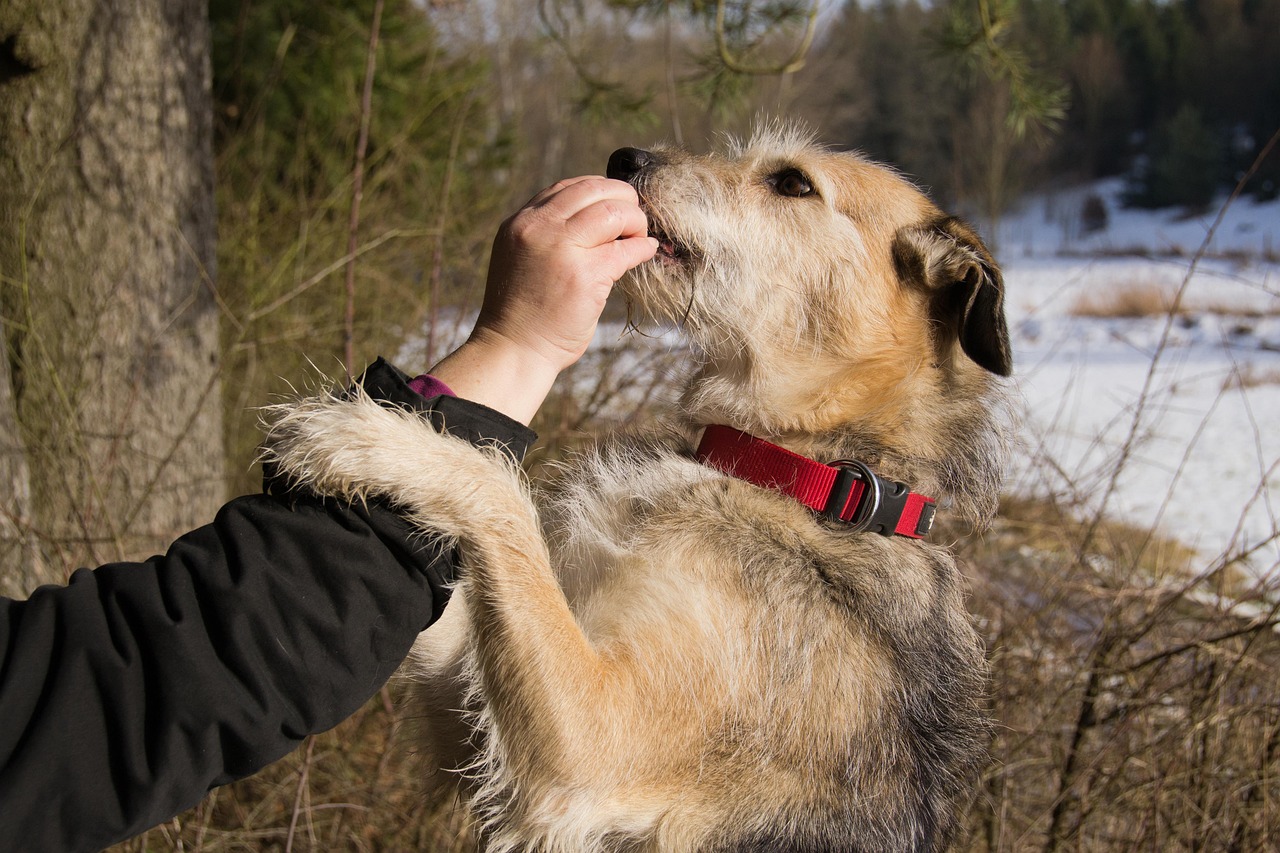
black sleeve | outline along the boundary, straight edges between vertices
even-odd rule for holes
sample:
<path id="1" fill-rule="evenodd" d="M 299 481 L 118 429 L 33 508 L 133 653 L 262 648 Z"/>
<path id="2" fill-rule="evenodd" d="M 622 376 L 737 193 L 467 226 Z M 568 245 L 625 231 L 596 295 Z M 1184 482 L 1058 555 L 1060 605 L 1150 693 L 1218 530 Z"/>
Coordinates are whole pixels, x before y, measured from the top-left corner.
<path id="1" fill-rule="evenodd" d="M 36 851 L 95 850 L 129 837 L 197 803 L 210 788 L 250 774 L 291 751 L 305 736 L 332 728 L 372 697 L 404 658 L 418 633 L 440 615 L 452 581 L 455 554 L 411 534 L 408 525 L 386 507 L 347 505 L 298 494 L 265 494 L 232 500 L 211 523 L 180 538 L 162 558 L 77 571 L 65 587 L 41 587 L 26 601 L 0 600 L 0 837 L 17 849 Z M 449 397 L 431 401 L 403 400 L 452 432 L 475 430 L 476 439 L 494 440 L 519 452 L 533 435 L 497 414 Z M 395 370 L 381 362 L 370 370 Z"/>
<path id="2" fill-rule="evenodd" d="M 457 398 L 445 396 L 425 399 L 409 388 L 407 375 L 380 357 L 367 369 L 358 382 L 370 396 L 388 405 L 396 405 L 419 412 L 426 416 L 437 430 L 449 433 L 477 445 L 493 445 L 499 447 L 518 461 L 525 456 L 536 435 L 532 430 L 496 411 L 481 405 Z"/>

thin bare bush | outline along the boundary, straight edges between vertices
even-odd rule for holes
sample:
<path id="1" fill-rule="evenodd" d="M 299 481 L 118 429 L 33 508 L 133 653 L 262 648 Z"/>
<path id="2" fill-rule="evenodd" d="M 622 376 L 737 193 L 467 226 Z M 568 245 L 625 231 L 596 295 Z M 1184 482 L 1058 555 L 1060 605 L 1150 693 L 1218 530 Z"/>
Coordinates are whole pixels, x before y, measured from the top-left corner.
<path id="1" fill-rule="evenodd" d="M 1074 498 L 1086 490 L 1069 487 L 1041 502 L 1006 503 L 1004 516 L 989 536 L 966 547 L 974 586 L 974 607 L 986 628 L 992 664 L 991 701 L 999 726 L 983 791 L 972 808 L 965 849 L 976 851 L 1259 851 L 1273 849 L 1280 815 L 1280 568 L 1272 556 L 1280 531 L 1272 515 L 1270 532 L 1244 540 L 1244 512 L 1267 494 L 1280 460 L 1261 466 L 1256 493 L 1245 501 L 1239 525 L 1222 553 L 1207 558 L 1144 530 L 1119 525 L 1109 519 L 1110 500 L 1145 433 L 1144 415 L 1156 396 L 1156 377 L 1187 288 L 1202 253 L 1191 260 L 1182 286 L 1168 297 L 1164 333 L 1151 358 L 1148 379 L 1131 410 L 1132 423 L 1106 481 L 1088 505 Z"/>
<path id="2" fill-rule="evenodd" d="M 1000 726 L 982 793 L 974 805 L 964 850 L 985 851 L 1264 850 L 1276 830 L 1276 755 L 1280 734 L 1280 657 L 1275 580 L 1243 580 L 1232 555 L 1188 574 L 1194 558 L 1176 543 L 1161 543 L 1136 554 L 1132 543 L 1149 539 L 1149 533 L 1109 524 L 1089 553 L 1077 549 L 1089 526 L 1052 503 L 1009 504 L 994 533 L 967 550 L 974 587 L 974 606 L 987 631 L 993 674 L 991 701 Z"/>
<path id="3" fill-rule="evenodd" d="M 642 423 L 653 415 L 655 407 L 672 404 L 666 394 L 678 386 L 674 379 L 689 355 L 682 347 L 673 348 L 645 340 L 634 335 L 603 341 L 567 372 L 541 408 L 533 426 L 540 434 L 540 442 L 528 458 L 529 470 L 535 474 L 541 465 L 555 461 L 596 436 L 603 430 L 629 427 Z"/>

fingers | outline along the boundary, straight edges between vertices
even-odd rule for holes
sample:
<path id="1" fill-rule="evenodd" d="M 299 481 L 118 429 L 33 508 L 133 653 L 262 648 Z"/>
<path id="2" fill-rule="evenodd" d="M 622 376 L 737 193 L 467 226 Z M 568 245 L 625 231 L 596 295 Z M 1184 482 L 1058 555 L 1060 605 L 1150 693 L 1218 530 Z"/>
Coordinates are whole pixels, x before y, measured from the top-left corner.
<path id="1" fill-rule="evenodd" d="M 542 206 L 551 203 L 567 205 L 569 209 L 567 215 L 603 197 L 612 197 L 628 200 L 632 203 L 638 203 L 638 197 L 634 188 L 625 182 L 596 175 L 585 175 L 561 180 L 537 193 L 529 203 L 529 206 Z"/>
<path id="2" fill-rule="evenodd" d="M 539 193 L 506 224 L 511 246 L 519 251 L 546 252 L 553 258 L 550 263 L 573 263 L 571 253 L 577 250 L 589 253 L 580 260 L 615 280 L 632 267 L 655 255 L 657 243 L 647 236 L 648 222 L 635 189 L 625 182 L 594 176 L 582 176 L 561 181 Z"/>
<path id="3" fill-rule="evenodd" d="M 607 223 L 613 215 L 623 217 L 622 223 L 614 234 L 601 238 L 599 242 L 621 236 L 637 236 L 646 232 L 645 218 L 639 206 L 639 199 L 635 189 L 625 182 L 596 176 L 584 176 L 559 182 L 536 196 L 529 206 L 539 210 L 542 215 L 570 224 L 573 230 L 594 233 L 601 227 L 607 231 L 610 227 L 594 220 L 601 216 Z"/>
<path id="4" fill-rule="evenodd" d="M 650 259 L 657 253 L 658 241 L 648 236 L 648 218 L 640 205 L 635 189 L 625 182 L 588 176 L 563 182 L 560 190 L 547 196 L 545 203 L 547 211 L 554 211 L 557 216 L 564 216 L 564 234 L 571 243 L 587 251 L 591 266 L 595 268 L 612 283 L 633 267 Z"/>
<path id="5" fill-rule="evenodd" d="M 525 207 L 536 207 L 544 205 L 548 200 L 564 191 L 573 185 L 588 181 L 609 180 L 598 176 L 589 175 L 563 179 L 552 185 L 541 190 L 531 198 Z"/>
<path id="6" fill-rule="evenodd" d="M 590 204 L 572 215 L 565 223 L 566 235 L 578 245 L 585 248 L 600 246 L 616 240 L 647 236 L 647 216 L 636 203 L 628 204 L 612 198 L 606 198 Z"/>

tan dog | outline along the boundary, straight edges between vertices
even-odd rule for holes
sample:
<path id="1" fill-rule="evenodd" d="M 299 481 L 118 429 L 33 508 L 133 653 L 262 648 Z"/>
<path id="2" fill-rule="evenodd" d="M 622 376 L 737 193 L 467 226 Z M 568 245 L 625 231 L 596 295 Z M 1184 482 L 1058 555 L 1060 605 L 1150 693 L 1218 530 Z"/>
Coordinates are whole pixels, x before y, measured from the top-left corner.
<path id="1" fill-rule="evenodd" d="M 444 617 L 418 643 L 414 673 L 424 683 L 408 716 L 426 718 L 424 740 L 444 769 L 457 769 L 491 851 L 924 851 L 945 848 L 971 795 L 990 731 L 983 710 L 984 660 L 953 560 L 943 548 L 923 540 L 935 499 L 975 523 L 985 522 L 995 507 L 1000 469 L 999 382 L 1011 370 L 999 273 L 977 237 L 894 173 L 852 154 L 833 153 L 786 129 L 773 129 L 722 155 L 694 156 L 670 149 L 616 151 L 608 171 L 636 186 L 663 248 L 621 284 L 635 310 L 652 319 L 682 324 L 700 358 L 674 423 L 663 434 L 619 437 L 570 464 L 534 506 L 520 473 L 502 459 L 435 432 L 411 415 L 361 400 L 305 400 L 274 425 L 273 447 L 281 468 L 320 491 L 354 497 L 383 493 L 408 508 L 421 529 L 457 540 L 465 559 L 462 581 Z M 857 460 L 832 471 L 840 493 L 816 511 L 783 492 L 793 475 L 773 473 L 766 488 L 720 470 L 738 471 L 734 444 L 752 440 L 721 430 L 722 445 L 694 458 L 700 432 L 709 424 L 729 425 L 816 460 Z M 882 498 L 880 510 L 843 505 L 846 491 Z M 901 499 L 857 462 L 918 495 Z M 417 475 L 425 453 L 441 476 L 425 481 Z"/>

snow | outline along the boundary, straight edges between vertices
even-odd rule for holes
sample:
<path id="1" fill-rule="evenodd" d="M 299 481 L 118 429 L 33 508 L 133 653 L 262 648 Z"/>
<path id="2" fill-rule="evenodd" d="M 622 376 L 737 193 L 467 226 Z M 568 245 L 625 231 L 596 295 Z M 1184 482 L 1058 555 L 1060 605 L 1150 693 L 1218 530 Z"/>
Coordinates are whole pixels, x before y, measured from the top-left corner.
<path id="1" fill-rule="evenodd" d="M 1008 314 L 1016 362 L 1015 386 L 1023 403 L 1022 448 L 1014 462 L 1010 488 L 1015 493 L 1058 496 L 1078 505 L 1081 515 L 1100 511 L 1143 528 L 1153 527 L 1197 550 L 1207 565 L 1257 547 L 1246 564 L 1258 573 L 1280 572 L 1276 506 L 1280 501 L 1280 289 L 1280 204 L 1239 199 L 1226 210 L 1201 261 L 1193 263 L 1221 208 L 1197 218 L 1170 211 L 1137 211 L 1118 208 L 1119 184 L 1112 182 L 1031 202 L 1000 226 L 998 244 L 1006 281 Z M 1080 306 L 1128 289 L 1163 295 L 1169 304 L 1181 293 L 1177 316 L 1158 311 L 1147 317 L 1081 316 Z M 1078 224 L 1078 212 L 1087 193 L 1097 193 L 1108 205 L 1108 228 L 1085 236 Z"/>
<path id="2" fill-rule="evenodd" d="M 1001 221 L 998 244 L 1006 250 L 1008 261 L 1019 255 L 1038 257 L 1049 255 L 1130 255 L 1179 256 L 1188 260 L 1200 247 L 1223 207 L 1224 198 L 1206 212 L 1194 216 L 1177 209 L 1145 210 L 1124 207 L 1121 198 L 1125 186 L 1121 179 L 1112 179 L 1028 198 L 1017 213 Z M 1228 206 L 1207 250 L 1209 257 L 1235 254 L 1276 259 L 1280 252 L 1280 202 L 1261 203 L 1249 196 L 1242 196 Z M 1082 224 L 1082 211 L 1087 197 L 1096 196 L 1107 209 L 1106 228 L 1088 234 Z"/>

